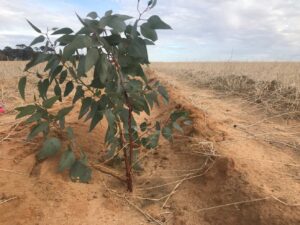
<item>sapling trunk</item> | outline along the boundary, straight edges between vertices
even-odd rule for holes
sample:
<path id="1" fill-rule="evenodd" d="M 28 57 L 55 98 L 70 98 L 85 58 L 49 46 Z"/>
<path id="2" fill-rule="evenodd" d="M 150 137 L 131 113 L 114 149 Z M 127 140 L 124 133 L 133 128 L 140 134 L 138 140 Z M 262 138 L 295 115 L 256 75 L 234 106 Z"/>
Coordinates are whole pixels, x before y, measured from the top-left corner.
<path id="1" fill-rule="evenodd" d="M 133 191 L 132 178 L 132 169 L 133 153 L 134 141 L 132 137 L 132 127 L 131 123 L 132 117 L 132 108 L 133 107 L 129 106 L 128 124 L 129 142 L 129 169 L 130 169 L 128 178 L 129 177 L 127 185 L 128 185 L 128 189 L 131 193 Z"/>
<path id="2" fill-rule="evenodd" d="M 125 165 L 126 172 L 126 176 L 127 188 L 129 192 L 132 192 L 133 190 L 133 183 L 131 169 L 131 164 L 129 162 L 129 158 L 127 153 L 127 149 L 128 148 L 124 147 L 124 143 L 125 143 L 123 134 L 122 129 L 122 127 L 120 123 L 118 123 L 119 130 L 120 136 L 121 148 L 123 149 Z"/>

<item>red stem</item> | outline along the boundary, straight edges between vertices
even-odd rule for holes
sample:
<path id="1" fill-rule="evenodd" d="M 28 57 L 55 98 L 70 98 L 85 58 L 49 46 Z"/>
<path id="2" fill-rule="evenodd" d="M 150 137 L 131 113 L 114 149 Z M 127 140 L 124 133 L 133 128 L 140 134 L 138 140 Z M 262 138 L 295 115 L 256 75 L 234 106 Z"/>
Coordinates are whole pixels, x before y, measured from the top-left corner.
<path id="1" fill-rule="evenodd" d="M 131 122 L 132 118 L 132 108 L 133 107 L 129 106 L 128 124 L 129 134 L 129 139 L 130 155 L 130 167 L 132 166 L 133 158 L 133 151 L 134 143 L 132 135 L 132 126 Z"/>
<path id="2" fill-rule="evenodd" d="M 124 148 L 124 143 L 125 143 L 123 134 L 121 125 L 119 124 L 121 123 L 118 123 L 120 135 L 121 147 L 122 148 L 123 148 L 124 157 L 126 170 L 127 186 L 129 192 L 132 192 L 133 190 L 133 185 L 132 178 L 131 169 L 128 159 L 127 152 L 127 148 Z"/>

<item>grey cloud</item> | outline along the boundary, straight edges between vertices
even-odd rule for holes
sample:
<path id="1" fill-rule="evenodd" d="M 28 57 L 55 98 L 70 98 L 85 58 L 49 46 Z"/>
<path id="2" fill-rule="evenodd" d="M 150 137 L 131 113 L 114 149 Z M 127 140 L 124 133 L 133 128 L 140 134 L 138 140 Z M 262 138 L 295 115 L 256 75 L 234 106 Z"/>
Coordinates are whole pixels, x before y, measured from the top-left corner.
<path id="1" fill-rule="evenodd" d="M 186 47 L 185 51 L 181 50 L 184 55 L 187 52 L 195 53 L 196 51 L 197 56 L 191 55 L 182 58 L 187 60 L 196 58 L 200 60 L 213 59 L 211 60 L 227 59 L 233 50 L 233 58 L 237 60 L 299 60 L 300 46 L 300 26 L 298 22 L 300 19 L 300 1 L 294 0 L 213 0 L 209 1 L 201 0 L 182 0 L 166 1 L 160 0 L 157 8 L 153 12 L 162 16 L 175 30 L 161 34 L 159 43 L 167 44 L 168 42 L 182 44 Z M 116 1 L 123 5 L 123 10 L 129 12 L 135 5 L 135 0 L 120 0 Z M 158 48 L 152 51 L 155 58 L 159 55 Z M 178 51 L 178 56 L 182 53 Z"/>
<path id="2" fill-rule="evenodd" d="M 296 0 L 185 0 L 168 1 L 164 0 L 158 0 L 158 5 L 151 13 L 160 15 L 163 19 L 173 27 L 173 31 L 159 31 L 159 40 L 156 45 L 149 50 L 151 59 L 156 61 L 163 60 L 176 60 L 180 61 L 187 60 L 227 60 L 233 54 L 233 60 L 300 60 L 300 1 Z M 74 8 L 63 2 L 59 7 L 47 9 L 34 0 L 23 1 L 19 0 L 0 0 L 0 37 L 1 41 L 4 35 L 9 42 L 7 35 L 19 32 L 26 35 L 34 35 L 33 31 L 28 33 L 28 26 L 24 19 L 27 15 L 40 26 L 48 25 L 52 26 L 74 24 L 75 28 L 79 24 L 74 17 Z M 119 12 L 137 16 L 136 7 L 136 0 L 110 0 L 120 4 Z M 93 0 L 99 4 L 101 0 Z M 92 5 L 90 10 L 96 10 Z M 146 0 L 140 0 L 146 4 Z M 18 40 L 22 38 L 19 34 Z M 79 12 L 83 12 L 78 7 Z M 10 41 L 13 43 L 14 38 Z"/>

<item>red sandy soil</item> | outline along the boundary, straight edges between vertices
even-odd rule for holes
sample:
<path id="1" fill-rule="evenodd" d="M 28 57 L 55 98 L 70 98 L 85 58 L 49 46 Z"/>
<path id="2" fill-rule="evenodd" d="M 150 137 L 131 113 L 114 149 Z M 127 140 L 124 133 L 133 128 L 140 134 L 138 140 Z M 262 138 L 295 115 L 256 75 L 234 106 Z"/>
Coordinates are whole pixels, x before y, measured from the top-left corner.
<path id="1" fill-rule="evenodd" d="M 300 173 L 299 140 L 300 123 L 295 121 L 284 123 L 278 118 L 265 119 L 266 115 L 257 110 L 256 106 L 250 105 L 235 97 L 225 97 L 211 90 L 200 89 L 192 86 L 182 78 L 175 78 L 170 75 L 156 73 L 169 90 L 172 101 L 170 105 L 155 109 L 148 121 L 154 121 L 158 118 L 163 118 L 176 107 L 181 107 L 191 112 L 194 125 L 185 127 L 185 135 L 176 134 L 173 144 L 162 140 L 156 151 L 142 151 L 142 166 L 144 170 L 135 174 L 135 188 L 132 194 L 126 192 L 126 185 L 111 176 L 93 169 L 93 177 L 90 184 L 73 183 L 69 180 L 67 172 L 62 175 L 56 172 L 59 156 L 35 165 L 35 154 L 40 147 L 42 139 L 40 136 L 30 143 L 25 141 L 29 128 L 21 124 L 16 127 L 10 128 L 14 121 L 14 115 L 0 115 L 0 124 L 8 124 L 0 127 L 0 225 L 7 225 L 128 225 L 157 224 L 194 225 L 300 225 L 300 192 L 299 177 Z M 97 164 L 104 154 L 103 136 L 105 124 L 101 124 L 91 133 L 87 132 L 89 124 L 77 120 L 78 110 L 73 111 L 67 122 L 74 128 L 78 144 L 86 151 L 91 164 Z M 123 172 L 122 168 L 111 168 L 119 173 Z"/>

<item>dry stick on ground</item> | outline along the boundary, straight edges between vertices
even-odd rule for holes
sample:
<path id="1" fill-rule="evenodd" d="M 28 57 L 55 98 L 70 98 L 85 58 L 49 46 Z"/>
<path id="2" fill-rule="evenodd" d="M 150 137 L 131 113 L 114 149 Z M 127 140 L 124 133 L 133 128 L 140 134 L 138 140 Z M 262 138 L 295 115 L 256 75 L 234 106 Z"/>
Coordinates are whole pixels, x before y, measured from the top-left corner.
<path id="1" fill-rule="evenodd" d="M 18 198 L 19 197 L 16 196 L 12 197 L 8 199 L 1 201 L 0 200 L 0 205 L 1 205 L 8 202 Z"/>
<path id="2" fill-rule="evenodd" d="M 126 178 L 122 175 L 121 175 L 116 171 L 105 166 L 100 164 L 93 164 L 92 167 L 97 170 L 102 172 L 103 173 L 110 175 L 114 177 L 123 182 L 126 182 Z"/>
<path id="3" fill-rule="evenodd" d="M 162 187 L 168 186 L 173 184 L 177 184 L 177 183 L 182 180 L 180 179 L 181 180 L 174 181 L 160 185 L 155 186 L 151 187 L 141 188 L 136 188 L 136 190 L 150 190 Z M 215 162 L 213 161 L 212 165 L 206 170 L 202 173 L 201 174 L 193 175 L 183 179 L 184 181 L 200 177 L 206 174 L 213 166 Z"/>
<path id="4" fill-rule="evenodd" d="M 284 113 L 269 117 L 263 119 L 255 123 L 251 124 L 247 126 L 243 126 L 243 128 L 248 128 L 254 126 L 255 126 L 271 119 L 278 118 L 278 117 L 282 117 L 282 116 L 291 114 L 300 113 L 300 111 L 295 111 L 293 112 L 288 112 Z"/>
<path id="5" fill-rule="evenodd" d="M 10 170 L 4 169 L 0 169 L 0 171 L 5 172 L 18 174 L 23 175 L 29 175 L 29 174 L 21 172 Z"/>
<path id="6" fill-rule="evenodd" d="M 159 221 L 154 218 L 149 214 L 144 211 L 136 205 L 130 201 L 125 197 L 124 198 L 127 202 L 129 204 L 137 210 L 147 218 L 147 220 L 153 221 L 154 222 L 160 225 L 163 225 L 163 223 Z"/>
<path id="7" fill-rule="evenodd" d="M 109 188 L 104 181 L 103 179 L 102 182 L 104 186 L 107 190 L 109 193 L 113 194 L 119 198 L 124 199 L 128 204 L 134 208 L 145 217 L 148 221 L 153 222 L 159 225 L 163 225 L 163 223 L 161 221 L 157 220 L 149 214 L 148 213 L 144 211 L 132 202 L 124 195 L 119 194 L 118 192 Z"/>
<path id="8" fill-rule="evenodd" d="M 265 200 L 273 199 L 278 202 L 286 206 L 295 207 L 300 206 L 300 204 L 289 204 L 283 201 L 272 195 L 273 196 L 268 197 L 260 198 L 249 200 L 236 202 L 225 204 L 215 206 L 204 208 L 202 208 L 196 211 L 198 212 L 210 210 L 220 208 L 231 206 L 235 206 L 243 204 L 257 202 Z"/>
<path id="9" fill-rule="evenodd" d="M 1 143 L 6 140 L 9 139 L 9 138 L 16 129 L 21 123 L 23 121 L 20 121 L 15 123 L 13 128 L 11 130 L 7 135 L 8 136 L 6 136 L 0 140 L 0 144 Z"/>
<path id="10" fill-rule="evenodd" d="M 269 160 L 263 160 L 255 159 L 244 157 L 232 157 L 230 158 L 237 159 L 241 159 L 257 161 L 264 162 L 272 163 L 277 164 L 285 165 L 287 166 L 300 167 L 300 164 L 293 164 L 280 162 Z M 225 155 L 213 154 L 204 153 L 199 151 L 192 151 L 197 154 L 201 154 L 205 156 L 210 156 L 222 158 L 228 158 Z"/>
<path id="11" fill-rule="evenodd" d="M 298 147 L 286 142 L 275 140 L 266 138 L 262 138 L 259 140 L 262 140 L 271 144 L 273 143 L 274 144 L 279 144 L 293 149 L 298 150 Z M 240 130 L 241 130 L 251 136 L 252 137 L 243 136 L 239 136 L 239 137 L 247 139 L 248 137 L 248 139 L 252 138 L 256 139 L 254 138 L 259 138 L 260 136 L 269 135 L 267 134 L 271 134 L 273 133 L 269 133 L 255 134 L 248 131 L 243 127 L 241 127 Z M 296 132 L 294 133 L 287 133 L 292 135 L 300 132 Z M 232 142 L 231 140 L 230 142 Z"/>
<path id="12" fill-rule="evenodd" d="M 187 175 L 181 180 L 176 184 L 172 191 L 168 196 L 167 198 L 163 204 L 162 208 L 166 208 L 165 207 L 167 203 L 171 197 L 171 196 L 175 194 L 180 185 L 185 181 L 192 175 L 189 174 Z M 210 156 L 209 158 L 207 158 L 205 162 L 202 166 L 201 169 L 205 167 L 207 164 L 209 160 L 211 160 Z M 212 168 L 212 167 L 213 166 L 209 167 L 209 169 L 206 170 L 204 174 L 201 175 L 203 175 L 208 172 L 210 168 Z"/>

